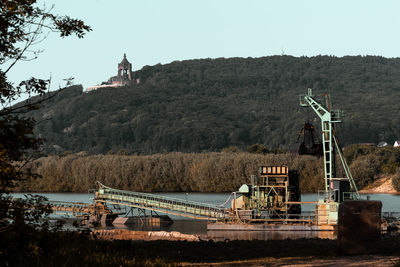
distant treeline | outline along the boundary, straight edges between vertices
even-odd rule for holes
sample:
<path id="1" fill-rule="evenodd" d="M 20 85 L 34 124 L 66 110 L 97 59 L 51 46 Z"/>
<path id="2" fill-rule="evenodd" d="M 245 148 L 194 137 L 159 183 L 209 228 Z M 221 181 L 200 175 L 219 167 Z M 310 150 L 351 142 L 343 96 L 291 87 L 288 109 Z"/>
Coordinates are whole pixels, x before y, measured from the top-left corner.
<path id="1" fill-rule="evenodd" d="M 147 192 L 227 192 L 236 190 L 244 183 L 249 182 L 250 175 L 257 174 L 259 165 L 287 165 L 292 169 L 300 170 L 303 179 L 302 186 L 305 187 L 309 186 L 311 190 L 323 185 L 322 180 L 315 180 L 311 178 L 323 175 L 322 168 L 322 161 L 310 156 L 297 156 L 289 154 L 278 154 L 222 153 L 178 153 L 158 154 L 147 156 L 125 155 L 97 155 L 83 156 L 78 154 L 68 155 L 63 157 L 55 156 L 44 157 L 34 161 L 32 165 L 33 171 L 41 174 L 44 178 L 22 184 L 19 191 L 85 192 L 90 188 L 97 188 L 96 181 L 113 188 Z"/>
<path id="2" fill-rule="evenodd" d="M 42 178 L 21 183 L 17 190 L 22 191 L 45 192 L 87 192 L 88 188 L 97 188 L 96 181 L 113 188 L 146 192 L 228 192 L 236 190 L 244 183 L 250 183 L 250 175 L 257 174 L 258 167 L 264 165 L 276 166 L 287 165 L 290 169 L 299 171 L 300 177 L 300 185 L 302 192 L 316 192 L 323 187 L 323 163 L 322 159 L 310 156 L 300 156 L 288 153 L 282 154 L 260 154 L 240 152 L 236 153 L 231 152 L 221 153 L 215 152 L 211 153 L 178 153 L 156 154 L 147 156 L 139 155 L 86 155 L 82 153 L 61 156 L 52 156 L 40 158 L 30 164 L 32 171 L 41 174 Z M 400 159 L 400 149 L 388 148 L 376 148 L 372 146 L 351 146 L 346 149 L 345 153 L 349 161 L 356 182 L 360 188 L 373 182 L 378 175 L 383 173 L 390 174 L 395 173 L 399 165 Z"/>
<path id="3" fill-rule="evenodd" d="M 297 150 L 296 141 L 300 130 L 306 121 L 313 122 L 317 115 L 309 108 L 299 107 L 299 95 L 306 93 L 308 87 L 313 88 L 314 95 L 330 94 L 333 108 L 345 110 L 344 123 L 336 127 L 342 145 L 386 141 L 391 145 L 400 138 L 400 117 L 397 113 L 400 101 L 400 58 L 387 58 L 372 56 L 353 56 L 339 58 L 330 56 L 304 57 L 272 56 L 259 58 L 226 58 L 177 61 L 164 65 L 146 66 L 135 72 L 135 77 L 140 79 L 141 83 L 129 87 L 103 88 L 84 94 L 81 86 L 74 86 L 66 89 L 44 103 L 40 109 L 29 112 L 26 116 L 33 116 L 37 122 L 36 132 L 46 139 L 43 155 L 53 154 L 58 155 L 66 151 L 78 152 L 87 151 L 91 154 L 104 154 L 123 150 L 130 154 L 149 154 L 175 152 L 218 152 L 229 146 L 236 146 L 243 150 L 254 143 L 265 144 L 269 151 L 278 149 Z M 319 128 L 318 120 L 314 125 Z"/>

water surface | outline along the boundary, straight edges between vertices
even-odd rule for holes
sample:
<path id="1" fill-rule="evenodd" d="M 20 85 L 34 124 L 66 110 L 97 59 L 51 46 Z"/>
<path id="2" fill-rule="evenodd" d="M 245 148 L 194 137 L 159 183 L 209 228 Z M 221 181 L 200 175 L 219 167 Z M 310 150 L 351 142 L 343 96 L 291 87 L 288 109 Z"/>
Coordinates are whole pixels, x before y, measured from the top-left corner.
<path id="1" fill-rule="evenodd" d="M 249 231 L 245 232 L 241 231 L 207 231 L 207 222 L 171 215 L 167 215 L 175 222 L 171 225 L 145 226 L 141 225 L 117 226 L 109 226 L 106 228 L 119 228 L 135 230 L 166 231 L 176 231 L 188 234 L 198 234 L 203 236 L 207 235 L 215 240 L 238 239 L 255 240 L 253 239 L 265 240 L 272 239 L 276 240 L 289 238 L 293 239 L 302 238 L 336 238 L 336 233 L 299 231 L 293 232 L 283 232 Z M 230 201 L 227 201 L 231 194 L 225 193 L 157 193 L 159 195 L 186 200 L 216 205 L 221 205 L 225 203 L 225 207 L 230 206 Z M 400 211 L 400 195 L 384 194 L 364 194 L 361 199 L 381 200 L 383 205 L 382 212 L 394 211 L 396 212 Z M 93 203 L 93 194 L 77 193 L 38 193 L 53 201 L 81 202 L 86 203 Z M 301 201 L 318 201 L 318 195 L 316 194 L 302 194 Z M 314 211 L 316 204 L 302 204 L 302 212 Z M 15 193 L 13 197 L 23 197 L 24 193 Z M 71 215 L 63 214 L 64 218 L 70 218 L 74 220 Z"/>

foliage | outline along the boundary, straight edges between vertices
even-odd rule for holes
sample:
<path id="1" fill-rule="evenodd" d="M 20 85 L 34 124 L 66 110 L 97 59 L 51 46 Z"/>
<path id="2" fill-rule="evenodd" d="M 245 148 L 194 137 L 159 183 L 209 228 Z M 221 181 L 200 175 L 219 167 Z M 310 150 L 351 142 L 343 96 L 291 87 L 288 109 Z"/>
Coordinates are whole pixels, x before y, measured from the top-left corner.
<path id="1" fill-rule="evenodd" d="M 352 173 L 353 177 L 357 182 L 356 184 L 358 188 L 362 188 L 373 182 L 375 177 L 378 173 L 378 172 L 374 163 L 373 158 L 372 156 L 366 156 L 362 157 L 356 161 L 351 165 L 350 169 Z"/>
<path id="2" fill-rule="evenodd" d="M 266 146 L 262 144 L 254 144 L 252 145 L 247 148 L 247 152 L 252 153 L 259 153 L 264 154 L 268 152 Z"/>
<path id="3" fill-rule="evenodd" d="M 378 147 L 370 145 L 351 145 L 344 148 L 344 155 L 348 161 L 352 173 L 358 187 L 361 188 L 371 184 L 379 174 L 384 174 L 388 175 L 394 173 L 400 165 L 400 149 L 392 147 Z"/>
<path id="4" fill-rule="evenodd" d="M 228 146 L 230 147 L 223 148 L 221 151 L 221 152 L 230 153 L 235 153 L 242 152 L 242 150 L 236 146 Z"/>
<path id="5" fill-rule="evenodd" d="M 18 190 L 24 192 L 28 191 L 41 192 L 87 192 L 87 190 L 96 186 L 96 181 L 115 188 L 135 191 L 150 192 L 230 192 L 236 190 L 244 183 L 250 183 L 249 176 L 256 174 L 259 166 L 266 165 L 288 165 L 291 169 L 300 171 L 302 192 L 315 192 L 322 188 L 323 182 L 322 160 L 309 156 L 298 156 L 291 154 L 257 154 L 241 152 L 235 153 L 179 153 L 155 154 L 150 156 L 132 155 L 84 155 L 74 154 L 63 157 L 57 156 L 52 156 L 40 158 L 32 162 L 30 166 L 34 171 L 42 175 L 42 179 L 33 179 L 20 184 Z"/>
<path id="6" fill-rule="evenodd" d="M 290 169 L 299 171 L 300 177 L 300 188 L 303 193 L 314 192 L 323 189 L 324 184 L 323 159 L 310 156 L 301 156 L 290 153 L 271 153 L 263 154 L 239 152 L 234 147 L 220 153 L 182 153 L 178 152 L 148 155 L 124 155 L 124 152 L 104 155 L 89 155 L 85 152 L 60 156 L 47 156 L 36 159 L 29 166 L 33 171 L 42 175 L 41 179 L 32 179 L 20 184 L 17 190 L 24 192 L 85 192 L 89 189 L 94 187 L 97 181 L 114 188 L 137 191 L 150 192 L 230 192 L 236 190 L 244 183 L 248 183 L 250 175 L 256 174 L 259 166 L 266 165 L 287 165 Z M 381 174 L 391 174 L 385 172 L 385 166 L 400 157 L 400 150 L 395 148 L 380 148 L 351 145 L 344 149 L 344 155 L 353 155 L 357 151 L 357 156 L 353 158 L 349 165 L 358 188 L 361 189 L 370 184 Z M 396 161 L 396 166 L 400 167 L 400 161 Z"/>
<path id="7" fill-rule="evenodd" d="M 400 118 L 393 111 L 397 110 L 400 97 L 400 58 L 389 59 L 372 56 L 337 57 L 325 56 L 309 57 L 273 56 L 258 58 L 229 58 L 177 61 L 164 65 L 147 66 L 135 72 L 135 77 L 142 79 L 140 84 L 117 88 L 102 88 L 85 94 L 79 86 L 72 87 L 57 95 L 39 110 L 30 113 L 40 122 L 35 130 L 47 138 L 44 152 L 58 154 L 65 150 L 84 151 L 95 154 L 126 149 L 129 153 L 150 154 L 179 151 L 184 152 L 220 151 L 228 146 L 236 146 L 242 150 L 253 144 L 265 144 L 270 152 L 279 149 L 298 150 L 297 136 L 305 121 L 314 121 L 317 115 L 309 108 L 299 107 L 298 96 L 306 93 L 307 87 L 312 87 L 315 95 L 326 93 L 331 94 L 332 106 L 345 111 L 344 123 L 337 125 L 336 129 L 342 145 L 369 142 L 375 143 L 384 140 L 391 144 L 399 138 Z M 314 126 L 319 127 L 317 121 Z"/>
<path id="8" fill-rule="evenodd" d="M 14 87 L 12 83 L 8 81 L 6 75 L 17 62 L 23 60 L 31 60 L 36 58 L 41 50 L 32 50 L 32 46 L 43 40 L 45 34 L 45 30 L 59 32 L 61 37 L 69 36 L 75 33 L 79 38 L 83 37 L 85 33 L 91 29 L 80 20 L 71 18 L 67 16 L 58 16 L 51 13 L 47 9 L 36 6 L 36 0 L 21 0 L 19 1 L 2 1 L 0 5 L 0 62 L 1 66 L 0 77 L 0 102 L 4 107 L 12 101 L 17 99 L 23 93 L 30 95 L 38 94 L 40 95 L 45 93 L 49 80 L 38 79 L 33 77 L 28 80 L 20 82 L 18 86 Z M 13 109 L 6 108 L 1 113 L 2 116 L 5 112 L 13 111 Z"/>
<path id="9" fill-rule="evenodd" d="M 395 174 L 392 179 L 392 184 L 394 188 L 397 192 L 400 192 L 400 168 L 398 168 L 396 173 Z"/>
<path id="10" fill-rule="evenodd" d="M 43 248 L 43 243 L 42 236 L 47 233 L 59 230 L 62 226 L 62 221 L 55 224 L 50 224 L 46 218 L 51 212 L 51 208 L 43 202 L 45 198 L 41 196 L 26 195 L 27 199 L 19 199 L 15 200 L 4 194 L 0 194 L 0 212 L 1 216 L 0 225 L 0 262 L 2 266 L 21 266 L 34 260 Z"/>
<path id="11" fill-rule="evenodd" d="M 35 138 L 33 134 L 33 129 L 34 121 L 31 119 L 21 119 L 9 114 L 0 116 L 0 194 L 8 191 L 6 190 L 13 187 L 17 181 L 33 175 L 28 168 L 23 169 L 25 163 L 16 164 L 15 161 L 23 161 L 27 157 L 27 152 L 38 148 L 40 144 L 40 139 Z"/>
<path id="12" fill-rule="evenodd" d="M 311 193 L 309 192 L 315 193 L 319 190 L 324 190 L 324 176 L 323 163 L 322 159 L 318 159 L 318 160 L 314 158 L 309 156 L 305 162 L 303 167 L 299 170 L 300 176 L 300 188 L 302 193 Z"/>
<path id="13" fill-rule="evenodd" d="M 22 104 L 10 107 L 10 103 L 15 100 L 23 94 L 43 96 L 48 88 L 49 80 L 38 79 L 33 77 L 26 81 L 22 81 L 15 87 L 7 78 L 7 74 L 20 60 L 31 60 L 38 56 L 39 51 L 32 51 L 32 46 L 43 39 L 45 29 L 53 31 L 59 32 L 62 37 L 75 34 L 79 37 L 83 37 L 84 33 L 91 29 L 80 20 L 74 19 L 67 16 L 56 16 L 43 8 L 37 7 L 35 0 L 22 0 L 18 1 L 2 1 L 0 6 L 0 103 L 2 107 L 0 113 L 0 193 L 6 192 L 8 188 L 12 187 L 14 182 L 27 176 L 31 175 L 29 170 L 24 171 L 22 167 L 14 164 L 13 162 L 25 160 L 29 151 L 37 149 L 42 140 L 34 137 L 33 133 L 34 121 L 29 116 L 21 117 L 21 114 L 25 114 L 30 110 L 37 108 L 37 104 L 44 100 L 37 97 L 35 101 L 28 100 Z"/>
<path id="14" fill-rule="evenodd" d="M 26 164 L 32 156 L 34 151 L 41 145 L 41 139 L 34 137 L 34 120 L 27 115 L 28 111 L 36 109 L 38 104 L 47 98 L 42 96 L 46 93 L 50 81 L 32 77 L 14 86 L 7 78 L 7 73 L 20 61 L 36 59 L 40 51 L 33 49 L 35 44 L 40 43 L 46 35 L 46 31 L 56 31 L 63 37 L 75 34 L 80 38 L 91 29 L 80 20 L 74 19 L 67 16 L 57 16 L 44 8 L 38 7 L 35 0 L 19 0 L 17 1 L 0 1 L 0 8 L 0 134 L 0 265 L 11 266 L 15 264 L 22 265 L 27 260 L 35 257 L 40 249 L 39 236 L 43 232 L 48 232 L 51 228 L 46 220 L 40 220 L 49 214 L 50 210 L 43 202 L 44 198 L 37 196 L 31 196 L 24 200 L 13 200 L 7 194 L 11 188 L 15 187 L 17 182 L 34 176 Z M 34 100 L 30 99 L 22 104 L 11 106 L 12 102 L 19 98 L 21 94 L 40 95 Z"/>

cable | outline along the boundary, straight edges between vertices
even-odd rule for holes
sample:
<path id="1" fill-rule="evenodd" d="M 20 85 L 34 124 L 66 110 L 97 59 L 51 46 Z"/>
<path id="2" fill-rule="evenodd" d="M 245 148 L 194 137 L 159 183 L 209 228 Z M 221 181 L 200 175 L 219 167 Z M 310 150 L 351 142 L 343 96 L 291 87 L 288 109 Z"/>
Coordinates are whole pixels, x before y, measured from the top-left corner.
<path id="1" fill-rule="evenodd" d="M 223 204 L 222 204 L 216 206 L 222 207 L 226 205 L 231 198 L 233 193 L 232 191 L 230 195 L 228 198 Z"/>

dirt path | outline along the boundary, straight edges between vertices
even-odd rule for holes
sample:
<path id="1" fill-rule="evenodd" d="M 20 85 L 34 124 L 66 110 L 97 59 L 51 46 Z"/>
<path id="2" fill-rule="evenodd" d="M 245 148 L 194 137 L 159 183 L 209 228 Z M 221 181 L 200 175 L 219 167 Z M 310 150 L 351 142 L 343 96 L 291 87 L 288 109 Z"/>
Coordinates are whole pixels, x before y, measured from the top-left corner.
<path id="1" fill-rule="evenodd" d="M 320 267 L 325 266 L 354 266 L 352 267 L 361 266 L 393 266 L 400 263 L 400 256 L 394 256 L 362 255 L 360 256 L 346 256 L 331 258 L 302 257 L 272 258 L 273 257 L 250 260 L 232 261 L 227 262 L 209 263 L 180 263 L 180 266 L 300 266 L 304 267 L 309 266 L 316 266 Z"/>

